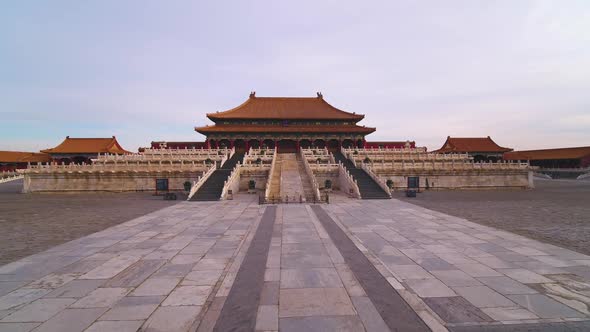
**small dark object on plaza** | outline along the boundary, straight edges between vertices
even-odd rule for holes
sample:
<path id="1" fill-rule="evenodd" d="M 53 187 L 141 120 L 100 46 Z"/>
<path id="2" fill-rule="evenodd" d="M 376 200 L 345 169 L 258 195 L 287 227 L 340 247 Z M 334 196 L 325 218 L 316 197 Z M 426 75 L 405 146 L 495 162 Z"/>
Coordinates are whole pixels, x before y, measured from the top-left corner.
<path id="1" fill-rule="evenodd" d="M 425 186 L 427 190 L 430 189 L 429 181 L 427 177 L 425 180 Z"/>
<path id="2" fill-rule="evenodd" d="M 185 181 L 183 185 L 184 186 L 184 190 L 188 192 L 191 190 L 191 186 L 192 186 L 190 181 Z"/>
<path id="3" fill-rule="evenodd" d="M 164 196 L 164 200 L 177 200 L 177 195 L 174 193 L 172 193 L 168 192 L 170 193 L 165 193 Z"/>
<path id="4" fill-rule="evenodd" d="M 407 180 L 407 185 L 408 189 L 414 189 L 418 190 L 420 181 L 419 182 L 419 177 L 415 176 L 409 176 Z"/>
<path id="5" fill-rule="evenodd" d="M 390 189 L 393 187 L 394 182 L 390 179 L 389 178 L 386 182 L 387 187 Z"/>
<path id="6" fill-rule="evenodd" d="M 256 185 L 256 184 L 255 180 L 249 180 L 248 185 L 248 189 L 255 189 Z"/>
<path id="7" fill-rule="evenodd" d="M 324 184 L 326 189 L 331 189 L 332 187 L 332 181 L 328 179 L 326 179 Z"/>
<path id="8" fill-rule="evenodd" d="M 416 190 L 406 190 L 406 197 L 416 197 Z"/>

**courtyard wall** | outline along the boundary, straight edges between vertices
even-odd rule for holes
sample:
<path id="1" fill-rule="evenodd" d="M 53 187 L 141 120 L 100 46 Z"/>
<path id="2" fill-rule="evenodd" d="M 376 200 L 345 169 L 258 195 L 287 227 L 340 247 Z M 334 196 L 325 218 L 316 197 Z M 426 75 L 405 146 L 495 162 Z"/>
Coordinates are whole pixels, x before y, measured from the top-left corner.
<path id="1" fill-rule="evenodd" d="M 24 181 L 23 192 L 27 193 L 40 192 L 112 192 L 155 191 L 156 187 L 155 183 L 157 179 L 168 179 L 169 191 L 184 191 L 184 182 L 188 181 L 192 183 L 197 180 L 204 173 L 200 171 L 162 171 L 160 172 L 77 172 L 29 173 L 25 174 Z"/>
<path id="2" fill-rule="evenodd" d="M 392 180 L 394 190 L 401 190 L 407 188 L 407 181 L 408 177 L 416 176 L 419 177 L 419 188 L 424 189 L 428 188 L 432 190 L 461 189 L 498 189 L 503 188 L 526 189 L 534 187 L 532 173 L 532 171 L 522 170 L 501 170 L 493 171 L 471 170 L 441 171 L 443 170 L 426 170 L 410 172 L 406 171 L 402 172 L 399 171 L 373 170 L 383 181 Z"/>

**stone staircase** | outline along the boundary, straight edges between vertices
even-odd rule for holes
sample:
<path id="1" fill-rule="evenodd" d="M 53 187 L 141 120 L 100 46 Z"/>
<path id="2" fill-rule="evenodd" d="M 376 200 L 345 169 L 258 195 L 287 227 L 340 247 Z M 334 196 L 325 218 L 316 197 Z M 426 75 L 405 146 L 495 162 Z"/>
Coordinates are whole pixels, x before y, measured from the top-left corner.
<path id="1" fill-rule="evenodd" d="M 271 187 L 269 193 L 269 198 L 276 198 L 280 197 L 280 191 L 281 173 L 282 161 L 280 156 L 282 155 L 278 154 L 277 153 L 275 163 L 275 167 L 272 174 L 268 175 L 271 177 Z"/>
<path id="2" fill-rule="evenodd" d="M 215 170 L 211 175 L 193 196 L 190 200 L 193 201 L 214 201 L 219 200 L 223 189 L 224 183 L 230 175 L 233 169 L 239 161 L 242 162 L 245 154 L 236 152 L 233 156 L 224 163 L 220 168 Z"/>
<path id="3" fill-rule="evenodd" d="M 308 200 L 313 198 L 314 197 L 314 193 L 312 185 L 311 180 L 306 172 L 304 162 L 300 154 L 297 154 L 297 161 L 299 174 L 301 179 L 304 196 Z"/>
<path id="4" fill-rule="evenodd" d="M 342 162 L 344 167 L 345 167 L 357 182 L 362 199 L 390 199 L 390 197 L 362 168 L 356 168 L 352 162 L 347 158 L 339 151 L 335 151 L 333 154 L 336 162 Z"/>

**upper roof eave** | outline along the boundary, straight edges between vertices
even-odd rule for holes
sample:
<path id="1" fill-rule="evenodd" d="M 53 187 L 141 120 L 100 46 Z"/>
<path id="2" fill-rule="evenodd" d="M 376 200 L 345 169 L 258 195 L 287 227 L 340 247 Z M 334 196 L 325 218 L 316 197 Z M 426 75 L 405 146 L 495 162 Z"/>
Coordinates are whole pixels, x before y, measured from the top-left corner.
<path id="1" fill-rule="evenodd" d="M 350 113 L 339 109 L 331 105 L 324 100 L 322 95 L 318 93 L 318 97 L 257 97 L 253 94 L 244 102 L 240 105 L 227 111 L 212 113 L 208 113 L 207 116 L 210 120 L 215 121 L 226 119 L 295 119 L 302 120 L 306 119 L 319 120 L 354 120 L 359 121 L 365 118 L 363 114 Z"/>

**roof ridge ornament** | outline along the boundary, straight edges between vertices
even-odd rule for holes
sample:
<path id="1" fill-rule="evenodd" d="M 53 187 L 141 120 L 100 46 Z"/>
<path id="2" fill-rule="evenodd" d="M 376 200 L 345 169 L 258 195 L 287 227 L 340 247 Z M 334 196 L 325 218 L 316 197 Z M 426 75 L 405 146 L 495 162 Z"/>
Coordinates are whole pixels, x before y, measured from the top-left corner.
<path id="1" fill-rule="evenodd" d="M 323 99 L 323 94 L 320 92 L 315 92 L 317 93 L 317 97 L 321 99 Z"/>
<path id="2" fill-rule="evenodd" d="M 256 92 L 255 91 L 251 91 L 249 98 L 255 98 L 256 97 L 255 94 Z"/>

